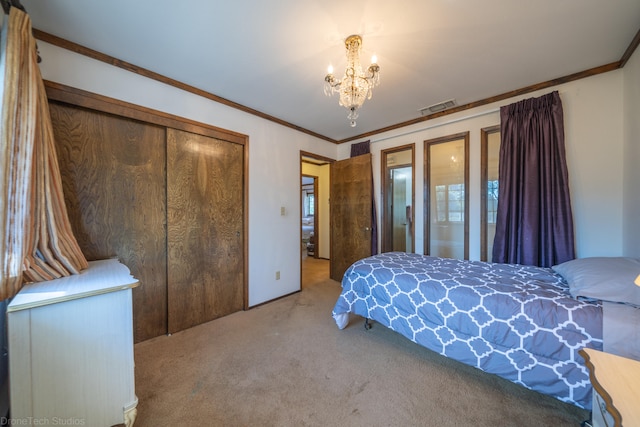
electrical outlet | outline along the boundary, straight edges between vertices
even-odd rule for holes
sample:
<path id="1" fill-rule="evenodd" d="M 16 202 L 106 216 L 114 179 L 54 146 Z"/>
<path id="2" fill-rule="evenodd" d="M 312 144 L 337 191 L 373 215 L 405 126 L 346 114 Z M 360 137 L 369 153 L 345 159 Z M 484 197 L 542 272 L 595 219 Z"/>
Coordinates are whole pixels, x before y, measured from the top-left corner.
<path id="1" fill-rule="evenodd" d="M 276 271 L 275 275 L 275 279 L 278 280 L 280 280 L 280 271 Z"/>
<path id="2" fill-rule="evenodd" d="M 285 208 L 284 206 L 281 206 L 280 212 L 281 216 L 285 216 L 286 213 Z"/>

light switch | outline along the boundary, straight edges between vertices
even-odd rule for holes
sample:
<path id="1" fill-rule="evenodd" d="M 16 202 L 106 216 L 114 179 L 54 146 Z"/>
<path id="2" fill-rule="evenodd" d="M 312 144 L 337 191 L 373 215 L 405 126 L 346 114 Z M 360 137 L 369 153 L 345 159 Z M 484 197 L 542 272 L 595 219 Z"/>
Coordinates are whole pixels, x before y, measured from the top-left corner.
<path id="1" fill-rule="evenodd" d="M 285 216 L 285 207 L 283 206 L 281 206 L 281 208 L 280 212 L 281 216 Z"/>

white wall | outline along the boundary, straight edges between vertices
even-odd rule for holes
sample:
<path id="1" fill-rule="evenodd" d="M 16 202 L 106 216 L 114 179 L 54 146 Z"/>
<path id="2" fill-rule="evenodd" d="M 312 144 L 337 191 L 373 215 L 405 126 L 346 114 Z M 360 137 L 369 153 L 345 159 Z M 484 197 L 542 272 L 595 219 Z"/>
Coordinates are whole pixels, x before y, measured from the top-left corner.
<path id="1" fill-rule="evenodd" d="M 624 184 L 623 198 L 624 202 L 623 223 L 624 247 L 623 251 L 626 256 L 640 257 L 640 49 L 637 49 L 623 69 L 624 81 L 623 89 L 624 97 Z"/>
<path id="2" fill-rule="evenodd" d="M 380 211 L 380 150 L 411 143 L 416 143 L 416 192 L 415 197 L 416 231 L 416 252 L 424 253 L 424 205 L 423 194 L 424 158 L 423 141 L 460 132 L 470 131 L 470 229 L 469 252 L 470 259 L 480 259 L 480 132 L 482 128 L 500 124 L 499 107 L 527 98 L 540 96 L 558 89 L 563 105 L 565 124 L 565 137 L 576 239 L 577 257 L 600 256 L 617 256 L 623 254 L 623 184 L 623 77 L 622 70 L 617 70 L 503 101 L 454 114 L 371 137 L 376 200 Z M 351 143 L 339 145 L 338 159 L 348 158 Z"/>
<path id="3" fill-rule="evenodd" d="M 499 106 L 558 90 L 564 105 L 566 146 L 576 233 L 576 248 L 578 257 L 595 256 L 638 255 L 639 232 L 637 225 L 640 198 L 638 194 L 640 126 L 636 118 L 640 107 L 639 82 L 640 56 L 637 52 L 625 69 L 607 73 L 377 135 L 372 138 L 375 196 L 380 203 L 380 150 L 410 143 L 416 146 L 415 242 L 416 252 L 423 253 L 423 140 L 470 130 L 470 186 L 479 189 L 480 129 L 499 124 Z M 335 145 L 257 117 L 49 44 L 39 41 L 42 74 L 45 79 L 248 135 L 249 141 L 249 302 L 252 306 L 298 290 L 300 286 L 300 158 L 300 150 L 331 158 L 349 158 L 350 143 Z M 479 259 L 480 250 L 479 231 L 479 190 L 470 194 L 470 259 Z M 281 280 L 275 280 L 275 271 L 281 271 Z M 286 216 L 280 216 L 280 207 L 285 207 Z"/>
<path id="4" fill-rule="evenodd" d="M 249 202 L 249 250 L 249 305 L 251 306 L 300 290 L 300 150 L 335 159 L 337 149 L 336 145 L 294 130 L 127 71 L 46 43 L 38 40 L 38 45 L 42 61 L 40 65 L 44 79 L 175 115 L 247 135 L 249 136 Z M 277 270 L 282 274 L 280 280 L 275 280 Z M 281 217 L 281 207 L 285 208 L 285 215 Z"/>

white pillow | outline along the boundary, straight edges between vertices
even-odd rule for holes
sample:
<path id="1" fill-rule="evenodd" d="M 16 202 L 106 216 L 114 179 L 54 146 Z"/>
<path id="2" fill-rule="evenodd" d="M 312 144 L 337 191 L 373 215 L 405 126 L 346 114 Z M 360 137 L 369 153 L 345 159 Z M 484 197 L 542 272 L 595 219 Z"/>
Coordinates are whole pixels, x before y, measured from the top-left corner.
<path id="1" fill-rule="evenodd" d="M 640 307 L 640 286 L 633 283 L 640 273 L 640 258 L 620 257 L 591 257 L 574 259 L 552 267 L 555 272 L 559 274 L 568 282 L 571 295 L 575 298 L 583 297 L 606 301 L 631 304 Z"/>

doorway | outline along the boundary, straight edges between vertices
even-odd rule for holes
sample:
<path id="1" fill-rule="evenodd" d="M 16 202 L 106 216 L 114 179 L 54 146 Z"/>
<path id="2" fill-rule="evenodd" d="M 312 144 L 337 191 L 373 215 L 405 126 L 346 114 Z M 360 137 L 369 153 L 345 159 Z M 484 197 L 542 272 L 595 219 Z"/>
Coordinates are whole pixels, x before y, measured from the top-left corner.
<path id="1" fill-rule="evenodd" d="M 301 182 L 301 214 L 302 248 L 303 256 L 317 258 L 318 256 L 319 244 L 317 243 L 315 234 L 318 229 L 318 215 L 316 215 L 316 196 L 318 193 L 318 177 L 310 175 L 303 174 Z"/>
<path id="2" fill-rule="evenodd" d="M 308 287 L 328 279 L 330 263 L 329 202 L 330 165 L 333 160 L 310 153 L 300 151 L 300 210 L 301 214 L 300 235 L 300 241 L 301 289 Z"/>
<path id="3" fill-rule="evenodd" d="M 383 217 L 382 222 L 383 227 L 382 234 L 382 252 L 398 251 L 411 253 L 415 251 L 414 224 L 414 145 L 412 144 L 381 151 L 382 186 L 384 190 L 382 194 Z"/>

